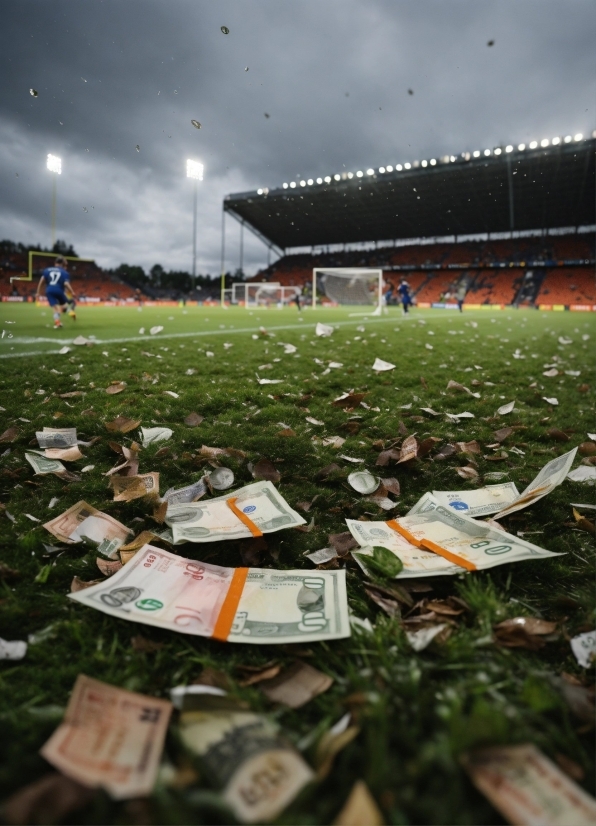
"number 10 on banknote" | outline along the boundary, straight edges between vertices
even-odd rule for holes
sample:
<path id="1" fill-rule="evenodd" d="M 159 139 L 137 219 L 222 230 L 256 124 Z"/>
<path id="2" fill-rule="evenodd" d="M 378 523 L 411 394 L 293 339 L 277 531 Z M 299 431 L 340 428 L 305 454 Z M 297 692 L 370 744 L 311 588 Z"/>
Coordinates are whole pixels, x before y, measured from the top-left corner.
<path id="1" fill-rule="evenodd" d="M 344 570 L 322 571 L 276 570 L 252 568 L 226 568 L 185 558 L 150 545 L 144 545 L 125 566 L 107 581 L 69 595 L 72 599 L 114 616 L 183 633 L 211 637 L 222 641 L 252 643 L 284 643 L 314 641 L 346 637 L 350 636 L 350 631 Z"/>

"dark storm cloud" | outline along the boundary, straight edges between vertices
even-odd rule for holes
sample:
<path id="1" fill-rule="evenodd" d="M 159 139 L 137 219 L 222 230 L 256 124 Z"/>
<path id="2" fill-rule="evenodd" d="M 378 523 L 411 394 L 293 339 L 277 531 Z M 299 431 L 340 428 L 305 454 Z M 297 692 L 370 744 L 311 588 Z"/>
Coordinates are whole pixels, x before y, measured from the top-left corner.
<path id="1" fill-rule="evenodd" d="M 199 270 L 218 271 L 222 196 L 230 192 L 279 185 L 282 181 L 454 152 L 593 129 L 596 11 L 593 3 L 542 0 L 448 1 L 324 0 L 208 2 L 136 0 L 76 3 L 65 0 L 2 3 L 3 42 L 0 99 L 0 236 L 28 242 L 49 242 L 50 177 L 44 168 L 47 151 L 63 156 L 64 172 L 59 181 L 59 235 L 73 243 L 81 255 L 95 256 L 106 266 L 125 260 L 149 266 L 158 260 L 167 267 L 190 267 L 192 186 L 185 178 L 185 158 L 192 157 L 205 162 L 205 181 L 199 185 Z M 245 235 L 246 263 L 253 269 L 264 262 L 263 246 Z M 238 229 L 230 227 L 228 267 L 237 265 Z M 199 131 L 190 124 L 193 117 L 203 124 Z"/>

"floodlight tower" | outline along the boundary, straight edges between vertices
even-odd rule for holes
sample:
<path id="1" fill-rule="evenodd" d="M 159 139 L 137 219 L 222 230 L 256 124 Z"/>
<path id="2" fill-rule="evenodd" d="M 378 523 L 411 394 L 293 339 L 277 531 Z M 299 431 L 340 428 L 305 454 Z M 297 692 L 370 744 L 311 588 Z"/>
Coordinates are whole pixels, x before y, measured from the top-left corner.
<path id="1" fill-rule="evenodd" d="M 197 222 L 197 181 L 202 181 L 203 177 L 204 167 L 202 163 L 187 158 L 186 167 L 186 172 L 187 178 L 193 179 L 194 183 L 193 192 L 193 255 L 192 278 L 192 289 L 195 290 L 196 272 L 196 244 Z"/>
<path id="2" fill-rule="evenodd" d="M 47 154 L 47 169 L 53 173 L 52 201 L 51 208 L 51 247 L 54 247 L 56 240 L 56 208 L 57 176 L 61 174 L 62 168 L 62 163 L 61 158 L 52 154 Z"/>

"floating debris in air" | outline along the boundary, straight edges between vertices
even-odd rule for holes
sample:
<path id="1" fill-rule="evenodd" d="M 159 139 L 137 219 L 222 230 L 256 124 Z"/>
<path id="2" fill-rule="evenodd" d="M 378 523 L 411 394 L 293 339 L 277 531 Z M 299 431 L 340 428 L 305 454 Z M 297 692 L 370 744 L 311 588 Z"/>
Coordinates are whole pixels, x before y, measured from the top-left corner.
<path id="1" fill-rule="evenodd" d="M 249 67 L 245 67 L 244 71 L 247 72 L 249 71 Z"/>
<path id="2" fill-rule="evenodd" d="M 140 145 L 137 144 L 136 147 L 136 151 L 139 152 L 140 152 Z"/>
<path id="3" fill-rule="evenodd" d="M 226 26 L 221 26 L 221 32 L 226 35 L 229 34 L 230 29 Z"/>
<path id="4" fill-rule="evenodd" d="M 413 95 L 414 93 L 412 89 L 408 89 L 408 93 L 409 95 Z"/>
<path id="5" fill-rule="evenodd" d="M 36 89 L 32 88 L 30 88 L 29 91 L 30 95 L 34 97 L 38 97 L 38 93 Z"/>
<path id="6" fill-rule="evenodd" d="M 269 119 L 270 117 L 269 113 L 264 112 L 266 113 L 264 113 L 265 118 Z"/>
<path id="7" fill-rule="evenodd" d="M 192 118 L 191 123 L 196 129 L 201 129 L 201 124 L 198 120 L 193 119 Z"/>
<path id="8" fill-rule="evenodd" d="M 487 42 L 487 46 L 490 47 L 492 47 L 494 45 L 495 41 L 494 40 L 490 40 Z"/>

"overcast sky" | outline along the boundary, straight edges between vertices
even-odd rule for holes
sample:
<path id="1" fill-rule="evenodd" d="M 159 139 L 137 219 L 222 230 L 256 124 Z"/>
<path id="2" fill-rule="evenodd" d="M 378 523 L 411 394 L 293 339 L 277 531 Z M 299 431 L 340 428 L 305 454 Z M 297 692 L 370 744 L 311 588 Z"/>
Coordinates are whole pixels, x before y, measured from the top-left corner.
<path id="1" fill-rule="evenodd" d="M 167 269 L 192 268 L 192 184 L 184 177 L 187 157 L 204 162 L 206 178 L 199 185 L 198 272 L 219 272 L 222 200 L 226 194 L 279 185 L 284 181 L 486 147 L 579 132 L 589 134 L 596 126 L 596 2 L 589 0 L 233 0 L 1 0 L 2 34 L 0 100 L 0 237 L 28 243 L 50 244 L 51 175 L 45 168 L 47 152 L 63 157 L 63 172 L 58 181 L 58 236 L 73 244 L 79 254 L 110 268 L 124 262 L 150 267 L 158 261 Z M 252 274 L 267 261 L 265 246 L 245 232 L 245 269 Z M 226 268 L 238 267 L 239 227 L 228 215 Z"/>

